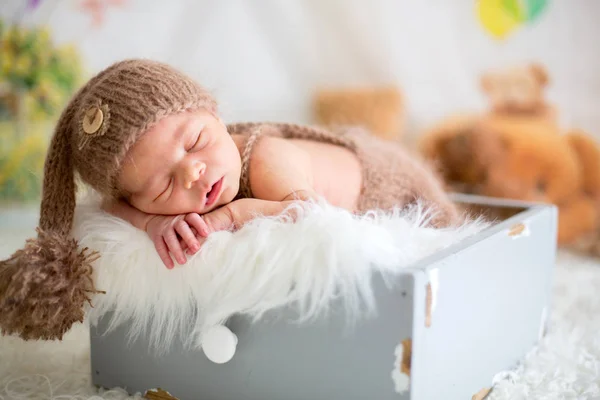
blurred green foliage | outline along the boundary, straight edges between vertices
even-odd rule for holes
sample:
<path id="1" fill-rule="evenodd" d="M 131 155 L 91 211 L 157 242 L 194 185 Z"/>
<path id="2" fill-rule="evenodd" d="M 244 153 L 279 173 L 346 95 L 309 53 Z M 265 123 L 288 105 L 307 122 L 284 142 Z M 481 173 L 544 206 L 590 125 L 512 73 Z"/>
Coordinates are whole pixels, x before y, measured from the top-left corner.
<path id="1" fill-rule="evenodd" d="M 50 30 L 44 26 L 26 28 L 14 25 L 8 26 L 0 19 L 0 117 L 15 117 L 18 112 L 19 100 L 24 101 L 26 110 L 25 114 L 28 120 L 37 120 L 55 116 L 59 112 L 75 89 L 80 83 L 82 72 L 80 58 L 75 48 L 71 45 L 57 46 L 52 42 Z M 18 99 L 19 94 L 24 95 L 24 99 Z"/>
<path id="2" fill-rule="evenodd" d="M 81 60 L 75 48 L 71 45 L 58 46 L 53 43 L 49 28 L 44 26 L 24 27 L 16 25 L 9 25 L 0 19 L 0 202 L 23 202 L 37 200 L 40 194 L 45 154 L 55 122 L 72 94 L 81 84 L 82 71 Z"/>

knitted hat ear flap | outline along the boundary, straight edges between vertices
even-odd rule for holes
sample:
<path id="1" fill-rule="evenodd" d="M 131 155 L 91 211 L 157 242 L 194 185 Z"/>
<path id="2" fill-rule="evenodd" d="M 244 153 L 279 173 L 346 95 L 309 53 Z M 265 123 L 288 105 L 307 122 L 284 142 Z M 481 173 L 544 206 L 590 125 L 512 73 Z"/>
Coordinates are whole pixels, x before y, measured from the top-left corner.
<path id="1" fill-rule="evenodd" d="M 85 314 L 85 303 L 90 301 L 90 294 L 96 292 L 92 279 L 92 262 L 98 258 L 96 254 L 78 248 L 77 241 L 70 236 L 75 206 L 75 186 L 69 135 L 74 106 L 66 108 L 60 119 L 50 145 L 45 163 L 41 212 L 37 238 L 27 240 L 24 248 L 17 251 L 8 259 L 0 262 L 0 331 L 4 334 L 15 334 L 24 339 L 62 339 L 63 334 L 76 322 L 82 322 Z"/>

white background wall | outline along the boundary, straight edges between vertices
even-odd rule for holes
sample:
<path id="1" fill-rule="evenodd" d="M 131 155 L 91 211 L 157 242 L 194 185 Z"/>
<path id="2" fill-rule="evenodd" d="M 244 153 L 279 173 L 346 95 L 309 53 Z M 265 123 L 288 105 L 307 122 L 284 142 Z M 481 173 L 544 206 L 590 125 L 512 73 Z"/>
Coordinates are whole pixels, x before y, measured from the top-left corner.
<path id="1" fill-rule="evenodd" d="M 548 69 L 552 80 L 547 99 L 559 106 L 562 125 L 581 127 L 600 136 L 600 0 L 554 0 L 536 24 L 523 26 L 503 41 L 494 40 L 483 30 L 476 17 L 474 0 L 155 0 L 126 0 L 122 6 L 108 6 L 105 23 L 97 28 L 92 26 L 90 16 L 78 9 L 79 0 L 42 0 L 41 5 L 28 21 L 32 23 L 42 21 L 51 24 L 58 42 L 77 41 L 89 71 L 93 73 L 119 59 L 131 57 L 151 57 L 172 63 L 194 76 L 216 95 L 227 120 L 284 120 L 296 122 L 311 122 L 310 96 L 321 85 L 351 85 L 395 82 L 401 86 L 407 99 L 409 129 L 414 133 L 443 116 L 459 110 L 478 110 L 486 106 L 478 84 L 478 77 L 484 70 L 529 61 L 540 61 Z M 2 0 L 0 12 L 8 16 L 21 1 Z M 97 0 L 109 4 L 117 0 Z"/>

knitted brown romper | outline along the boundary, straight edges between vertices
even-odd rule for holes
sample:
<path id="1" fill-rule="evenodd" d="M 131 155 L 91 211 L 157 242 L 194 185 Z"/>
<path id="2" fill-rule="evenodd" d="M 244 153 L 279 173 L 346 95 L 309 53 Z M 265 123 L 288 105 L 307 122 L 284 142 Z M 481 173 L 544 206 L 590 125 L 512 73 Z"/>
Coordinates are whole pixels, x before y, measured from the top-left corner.
<path id="1" fill-rule="evenodd" d="M 254 145 L 260 137 L 265 135 L 279 137 L 315 140 L 343 146 L 355 152 L 362 166 L 362 186 L 358 203 L 357 211 L 361 213 L 371 210 L 389 210 L 395 207 L 401 208 L 419 201 L 428 207 L 432 213 L 432 225 L 439 227 L 457 222 L 458 214 L 456 208 L 443 189 L 441 182 L 427 166 L 417 157 L 398 144 L 378 138 L 357 127 L 342 128 L 332 131 L 317 127 L 280 123 L 264 123 L 252 122 L 227 125 L 230 134 L 241 134 L 247 137 L 242 157 L 242 171 L 239 198 L 249 198 L 253 197 L 249 182 L 249 163 Z"/>

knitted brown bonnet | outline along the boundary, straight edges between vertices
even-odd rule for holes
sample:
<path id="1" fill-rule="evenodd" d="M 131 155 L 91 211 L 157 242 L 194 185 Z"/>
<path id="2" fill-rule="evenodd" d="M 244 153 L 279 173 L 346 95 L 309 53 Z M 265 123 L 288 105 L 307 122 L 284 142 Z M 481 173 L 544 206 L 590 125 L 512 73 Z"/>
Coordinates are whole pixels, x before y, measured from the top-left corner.
<path id="1" fill-rule="evenodd" d="M 96 291 L 92 278 L 92 263 L 98 255 L 80 248 L 71 235 L 76 195 L 75 174 L 101 194 L 114 197 L 120 194 L 116 179 L 123 159 L 136 140 L 154 124 L 170 114 L 201 108 L 217 113 L 217 106 L 211 95 L 189 77 L 165 64 L 148 60 L 125 60 L 112 65 L 95 76 L 75 94 L 59 118 L 45 161 L 40 217 L 37 238 L 27 240 L 24 248 L 17 251 L 7 260 L 0 261 L 0 331 L 4 334 L 16 334 L 25 339 L 60 339 L 73 323 L 83 321 L 86 303 Z"/>

